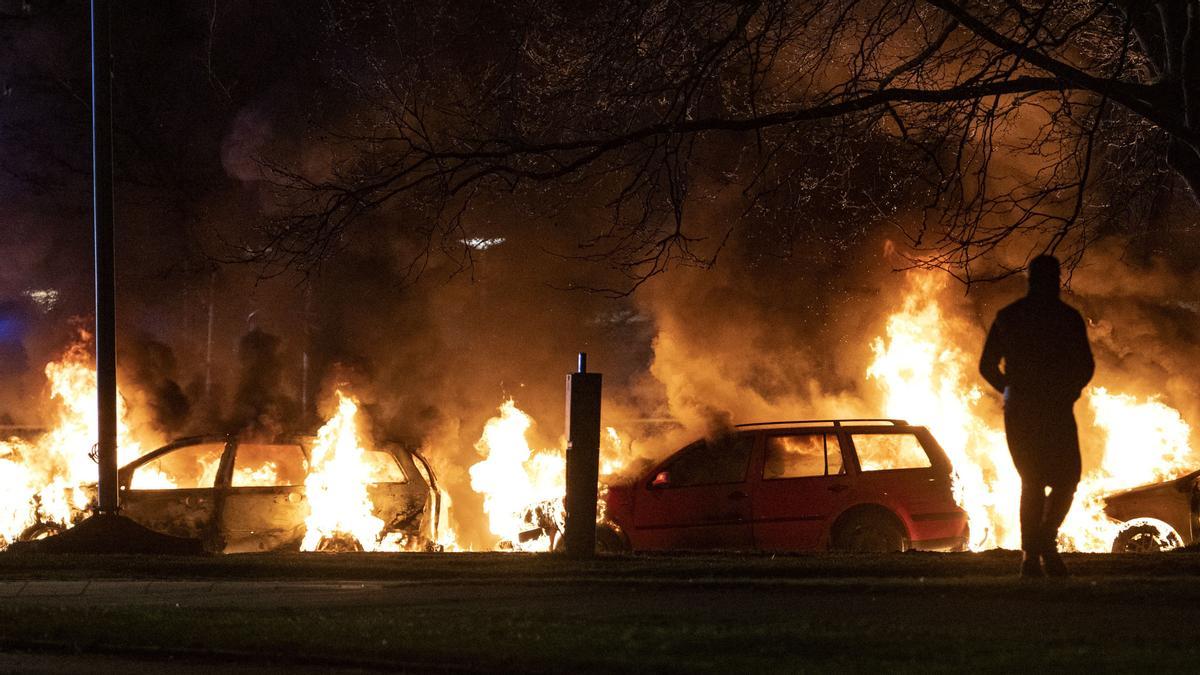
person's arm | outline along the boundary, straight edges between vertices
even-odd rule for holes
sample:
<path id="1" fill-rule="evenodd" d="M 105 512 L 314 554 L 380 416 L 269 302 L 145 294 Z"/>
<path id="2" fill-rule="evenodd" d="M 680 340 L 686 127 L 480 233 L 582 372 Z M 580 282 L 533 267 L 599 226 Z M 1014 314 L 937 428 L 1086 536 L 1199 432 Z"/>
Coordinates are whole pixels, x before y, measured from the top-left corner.
<path id="1" fill-rule="evenodd" d="M 986 339 L 979 366 L 980 373 L 989 384 L 999 392 L 1003 394 L 1007 385 L 1006 378 L 1000 367 L 1000 361 L 1004 357 L 1001 335 L 999 316 L 993 323 Z"/>

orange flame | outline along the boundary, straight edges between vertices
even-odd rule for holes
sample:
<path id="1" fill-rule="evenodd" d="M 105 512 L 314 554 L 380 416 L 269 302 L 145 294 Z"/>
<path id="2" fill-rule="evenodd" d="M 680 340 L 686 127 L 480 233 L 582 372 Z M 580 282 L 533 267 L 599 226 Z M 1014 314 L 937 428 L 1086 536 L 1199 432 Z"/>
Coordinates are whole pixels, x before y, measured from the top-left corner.
<path id="1" fill-rule="evenodd" d="M 89 350 L 90 336 L 82 332 L 79 340 L 69 348 L 61 359 L 46 365 L 45 372 L 50 384 L 51 399 L 56 408 L 54 423 L 50 430 L 32 441 L 12 438 L 0 441 L 0 482 L 4 489 L 0 502 L 0 547 L 7 546 L 28 528 L 40 522 L 65 526 L 77 519 L 89 506 L 93 492 L 88 487 L 96 483 L 97 465 L 88 456 L 98 437 L 96 398 L 96 375 Z M 118 394 L 118 460 L 121 465 L 141 455 L 144 447 L 132 435 L 124 399 Z M 169 476 L 146 476 L 146 479 L 169 487 L 175 485 Z"/>
<path id="2" fill-rule="evenodd" d="M 400 550 L 394 541 L 385 543 L 381 536 L 385 523 L 373 514 L 373 506 L 366 486 L 372 481 L 372 465 L 367 459 L 367 450 L 361 435 L 357 418 L 358 406 L 356 399 L 337 391 L 338 406 L 335 414 L 318 432 L 312 451 L 311 469 L 305 482 L 306 494 L 311 510 L 306 520 L 306 531 L 300 550 L 315 551 L 322 542 L 340 537 L 351 537 L 365 551 Z"/>
<path id="3" fill-rule="evenodd" d="M 975 367 L 977 355 L 957 346 L 964 343 L 982 345 L 982 336 L 969 322 L 943 313 L 938 299 L 946 287 L 942 278 L 931 273 L 911 273 L 901 309 L 887 319 L 885 335 L 871 343 L 875 356 L 866 374 L 884 393 L 886 414 L 928 426 L 949 455 L 953 465 L 955 498 L 968 515 L 972 534 L 971 549 L 1019 547 L 1019 479 L 1012 464 L 998 415 L 985 407 Z M 1103 514 L 1103 497 L 1115 491 L 1173 477 L 1200 466 L 1200 458 L 1189 445 L 1190 428 L 1178 412 L 1154 397 L 1143 401 L 1099 386 L 1087 389 L 1084 399 L 1095 413 L 1097 427 L 1079 429 L 1082 437 L 1104 438 L 1098 468 L 1086 472 L 1060 536 L 1060 544 L 1072 551 L 1108 551 L 1120 526 Z"/>

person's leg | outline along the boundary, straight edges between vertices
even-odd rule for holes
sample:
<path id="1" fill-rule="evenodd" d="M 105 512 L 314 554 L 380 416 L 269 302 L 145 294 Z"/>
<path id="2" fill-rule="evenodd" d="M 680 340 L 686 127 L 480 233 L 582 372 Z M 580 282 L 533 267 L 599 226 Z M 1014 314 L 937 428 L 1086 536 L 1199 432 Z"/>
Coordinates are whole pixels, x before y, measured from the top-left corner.
<path id="1" fill-rule="evenodd" d="M 1059 482 L 1051 486 L 1050 493 L 1044 502 L 1044 514 L 1040 525 L 1041 533 L 1043 537 L 1043 550 L 1055 551 L 1057 547 L 1057 533 L 1072 505 L 1077 483 Z"/>
<path id="2" fill-rule="evenodd" d="M 1042 570 L 1038 559 L 1043 537 L 1041 533 L 1045 509 L 1045 482 L 1041 480 L 1035 452 L 1036 421 L 1030 419 L 1032 411 L 1018 402 L 1009 400 L 1005 407 L 1005 422 L 1006 438 L 1015 467 L 1021 478 L 1020 514 L 1021 546 L 1023 553 L 1020 573 L 1022 577 L 1041 576 Z"/>
<path id="3" fill-rule="evenodd" d="M 1045 509 L 1040 527 L 1043 538 L 1041 555 L 1045 571 L 1052 576 L 1067 576 L 1068 572 L 1057 550 L 1057 535 L 1073 503 L 1075 492 L 1081 476 L 1081 462 L 1077 431 L 1073 415 L 1069 409 L 1060 417 L 1053 428 L 1054 452 L 1047 456 L 1048 480 L 1051 490 L 1045 501 Z"/>
<path id="4" fill-rule="evenodd" d="M 1021 492 L 1020 507 L 1021 545 L 1023 553 L 1021 576 L 1040 576 L 1041 571 L 1039 560 L 1045 541 L 1043 524 L 1046 507 L 1045 486 L 1039 481 L 1023 478 Z"/>

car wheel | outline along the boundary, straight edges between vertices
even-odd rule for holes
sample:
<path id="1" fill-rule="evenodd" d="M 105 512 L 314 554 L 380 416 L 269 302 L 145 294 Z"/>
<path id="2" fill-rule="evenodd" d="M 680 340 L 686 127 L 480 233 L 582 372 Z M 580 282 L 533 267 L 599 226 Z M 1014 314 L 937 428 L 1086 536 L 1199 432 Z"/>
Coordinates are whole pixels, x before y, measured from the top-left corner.
<path id="1" fill-rule="evenodd" d="M 1132 521 L 1115 537 L 1112 547 L 1112 553 L 1153 553 L 1173 549 L 1183 544 L 1174 529 L 1164 523 L 1160 525 L 1152 522 L 1144 522 Z"/>
<path id="2" fill-rule="evenodd" d="M 323 537 L 318 543 L 315 551 L 322 552 L 342 553 L 349 552 L 361 552 L 364 550 L 361 544 L 354 538 L 350 536 L 338 534 L 338 535 Z"/>
<path id="3" fill-rule="evenodd" d="M 596 532 L 596 547 L 598 552 L 605 553 L 621 553 L 628 552 L 630 548 L 625 540 L 617 530 L 609 526 L 602 525 L 597 527 Z"/>
<path id="4" fill-rule="evenodd" d="M 34 541 L 44 539 L 48 537 L 62 533 L 66 528 L 57 523 L 42 523 L 40 522 L 30 526 L 20 533 L 15 541 Z"/>
<path id="5" fill-rule="evenodd" d="M 907 547 L 904 533 L 893 523 L 881 516 L 875 515 L 852 516 L 852 517 L 838 527 L 833 540 L 834 548 L 842 551 L 872 553 L 901 552 Z"/>

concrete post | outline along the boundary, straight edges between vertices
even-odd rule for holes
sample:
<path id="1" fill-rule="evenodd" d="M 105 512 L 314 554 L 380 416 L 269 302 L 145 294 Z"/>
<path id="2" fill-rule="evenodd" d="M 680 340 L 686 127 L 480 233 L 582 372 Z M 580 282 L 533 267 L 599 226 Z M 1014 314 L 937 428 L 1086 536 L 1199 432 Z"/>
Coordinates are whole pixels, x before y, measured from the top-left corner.
<path id="1" fill-rule="evenodd" d="M 588 558 L 594 556 L 596 546 L 595 531 L 598 481 L 602 374 L 587 372 L 586 354 L 579 353 L 578 371 L 567 376 L 567 415 L 566 486 L 564 524 L 564 549 L 567 556 L 574 558 Z"/>

